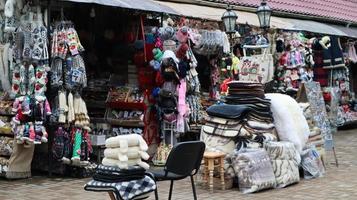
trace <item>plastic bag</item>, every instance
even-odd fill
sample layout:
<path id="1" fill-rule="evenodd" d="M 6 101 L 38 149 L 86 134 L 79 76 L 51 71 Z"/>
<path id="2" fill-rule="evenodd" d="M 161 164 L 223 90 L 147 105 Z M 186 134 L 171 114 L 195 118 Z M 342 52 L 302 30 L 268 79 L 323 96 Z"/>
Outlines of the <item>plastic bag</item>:
<path id="1" fill-rule="evenodd" d="M 325 171 L 321 158 L 315 147 L 310 147 L 310 148 L 303 150 L 302 154 L 301 155 L 302 160 L 301 164 L 304 172 L 304 178 L 306 179 L 310 179 L 320 177 L 322 177 Z"/>

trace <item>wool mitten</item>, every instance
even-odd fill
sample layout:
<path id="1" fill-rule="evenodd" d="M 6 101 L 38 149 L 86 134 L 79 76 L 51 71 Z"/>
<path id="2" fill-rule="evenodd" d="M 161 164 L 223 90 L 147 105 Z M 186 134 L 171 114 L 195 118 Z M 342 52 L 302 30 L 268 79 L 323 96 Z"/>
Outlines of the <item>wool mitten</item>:
<path id="1" fill-rule="evenodd" d="M 29 65 L 28 70 L 28 83 L 27 94 L 29 95 L 33 94 L 33 93 L 35 89 L 36 78 L 35 73 L 35 69 L 33 65 Z"/>
<path id="2" fill-rule="evenodd" d="M 27 91 L 26 90 L 26 84 L 25 86 L 27 76 L 26 71 L 26 69 L 24 65 L 21 65 L 20 67 L 19 74 L 20 78 L 19 79 L 19 93 L 22 95 L 26 95 Z"/>
<path id="3" fill-rule="evenodd" d="M 42 124 L 37 122 L 35 124 L 35 139 L 34 143 L 37 144 L 41 144 L 41 140 L 43 135 L 42 130 Z"/>
<path id="4" fill-rule="evenodd" d="M 24 96 L 21 106 L 22 106 L 22 113 L 25 115 L 29 115 L 31 114 L 30 103 L 30 97 L 28 96 Z"/>

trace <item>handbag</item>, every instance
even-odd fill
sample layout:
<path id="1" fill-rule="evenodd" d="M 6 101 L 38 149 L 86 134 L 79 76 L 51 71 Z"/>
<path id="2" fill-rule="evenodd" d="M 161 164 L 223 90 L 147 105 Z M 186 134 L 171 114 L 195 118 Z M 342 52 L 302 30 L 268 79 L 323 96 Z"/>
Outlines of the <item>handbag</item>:
<path id="1" fill-rule="evenodd" d="M 241 81 L 245 81 L 261 83 L 266 83 L 272 80 L 273 80 L 274 73 L 274 69 L 273 56 L 270 54 L 268 54 L 268 47 L 270 46 L 265 45 L 257 46 L 253 46 L 245 45 L 243 48 L 244 57 L 242 58 L 240 63 L 238 64 L 239 74 L 239 80 Z M 258 55 L 254 55 L 248 56 L 246 54 L 246 49 L 250 49 L 248 48 L 255 49 L 262 49 L 262 54 Z"/>

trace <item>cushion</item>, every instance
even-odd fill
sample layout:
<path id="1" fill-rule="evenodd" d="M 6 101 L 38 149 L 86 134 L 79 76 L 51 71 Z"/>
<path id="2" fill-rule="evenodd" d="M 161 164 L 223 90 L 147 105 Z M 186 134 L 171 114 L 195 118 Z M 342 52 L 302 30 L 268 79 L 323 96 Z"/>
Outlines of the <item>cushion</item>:
<path id="1" fill-rule="evenodd" d="M 285 187 L 291 184 L 299 182 L 300 178 L 298 165 L 299 166 L 301 160 L 300 155 L 295 148 L 294 144 L 290 142 L 268 142 L 264 144 L 264 147 L 268 153 L 272 163 L 277 183 L 276 187 L 279 188 Z"/>
<path id="2" fill-rule="evenodd" d="M 222 104 L 220 105 L 214 105 L 210 106 L 207 110 L 207 113 L 212 116 L 220 117 L 230 119 L 240 119 L 245 118 L 246 114 L 251 110 L 248 106 L 242 105 L 232 105 Z"/>
<path id="3" fill-rule="evenodd" d="M 266 189 L 275 187 L 276 184 L 275 177 L 271 163 L 270 159 L 267 153 L 264 149 L 247 149 L 240 151 L 236 157 L 232 162 L 233 166 L 235 172 L 238 177 L 239 190 L 244 193 L 250 193 Z"/>

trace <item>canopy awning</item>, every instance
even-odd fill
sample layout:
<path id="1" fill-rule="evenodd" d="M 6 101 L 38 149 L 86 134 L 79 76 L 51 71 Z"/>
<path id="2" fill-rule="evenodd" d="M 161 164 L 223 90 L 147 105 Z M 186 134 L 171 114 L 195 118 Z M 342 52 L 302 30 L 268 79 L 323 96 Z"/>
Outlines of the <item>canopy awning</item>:
<path id="1" fill-rule="evenodd" d="M 273 16 L 271 18 L 271 28 L 287 30 L 306 31 L 331 35 L 347 36 L 346 32 L 327 24 L 322 23 L 310 20 L 306 20 L 286 18 Z M 215 21 L 221 21 L 221 17 L 225 10 L 224 8 L 218 8 L 201 5 L 193 5 L 193 4 L 169 2 L 155 0 L 156 3 L 166 6 L 171 8 L 181 15 L 189 17 L 212 20 Z M 247 24 L 254 26 L 260 26 L 258 18 L 256 14 L 254 13 L 242 11 L 235 11 L 238 16 L 237 20 L 239 24 Z"/>
<path id="2" fill-rule="evenodd" d="M 139 10 L 146 11 L 162 13 L 175 14 L 175 15 L 179 14 L 177 13 L 171 8 L 157 3 L 152 0 L 61 0 L 64 1 L 82 3 L 91 3 L 103 5 L 108 6 L 119 7 L 123 8 Z"/>
<path id="3" fill-rule="evenodd" d="M 357 38 L 357 28 L 352 27 L 348 27 L 336 25 L 331 25 L 335 28 L 339 30 L 344 32 L 344 33 L 350 37 Z"/>
<path id="4" fill-rule="evenodd" d="M 330 35 L 344 36 L 348 36 L 346 33 L 338 29 L 331 25 L 323 23 L 310 20 L 293 19 L 289 18 L 280 18 L 284 21 L 285 21 L 293 26 L 289 26 L 281 29 L 290 30 L 305 31 Z"/>
<path id="5" fill-rule="evenodd" d="M 176 11 L 178 13 L 183 16 L 194 18 L 205 19 L 215 21 L 221 21 L 222 14 L 226 11 L 225 9 L 206 6 L 182 3 L 159 1 L 155 0 L 156 3 L 169 7 Z M 252 25 L 257 26 L 259 26 L 259 21 L 255 13 L 253 13 L 236 11 L 236 12 L 238 16 L 238 23 L 243 24 L 247 22 Z"/>

